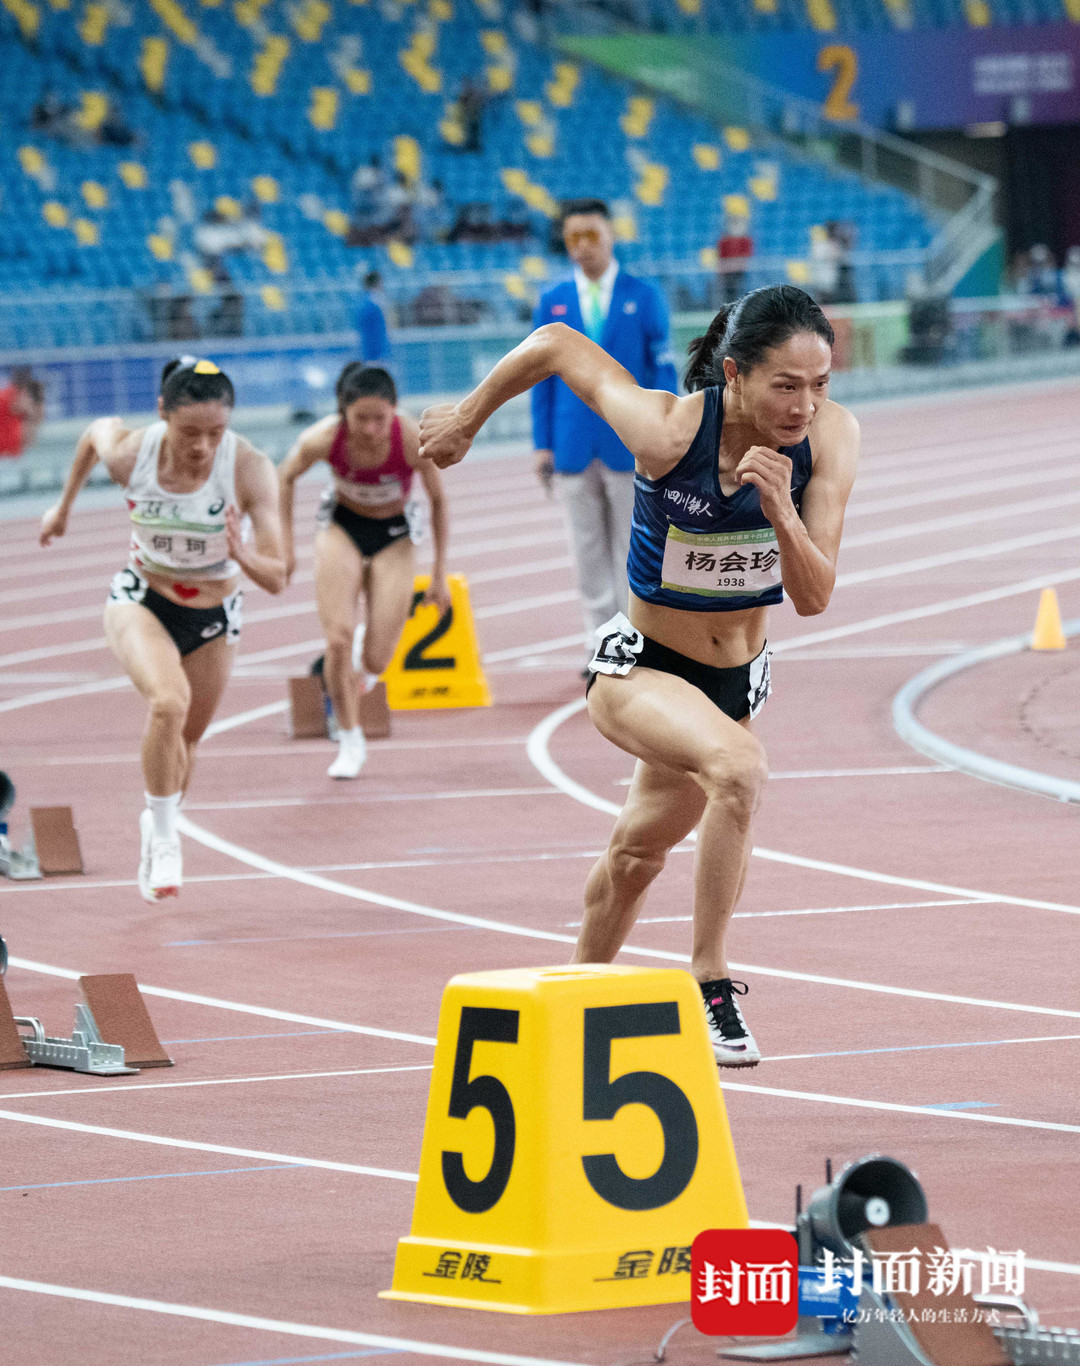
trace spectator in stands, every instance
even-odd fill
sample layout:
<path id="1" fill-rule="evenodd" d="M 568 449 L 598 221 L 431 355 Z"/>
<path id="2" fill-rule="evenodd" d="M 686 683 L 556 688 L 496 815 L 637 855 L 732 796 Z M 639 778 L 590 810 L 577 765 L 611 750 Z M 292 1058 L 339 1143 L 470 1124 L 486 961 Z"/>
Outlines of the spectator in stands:
<path id="1" fill-rule="evenodd" d="M 38 429 L 44 416 L 44 386 L 26 366 L 12 368 L 7 386 L 0 390 L 0 457 L 17 456 L 33 444 Z"/>
<path id="2" fill-rule="evenodd" d="M 1054 256 L 1045 244 L 1037 244 L 1032 246 L 1028 254 L 1028 268 L 1025 282 L 1026 286 L 1021 292 L 1044 296 L 1057 296 L 1059 289 L 1058 273 Z"/>
<path id="3" fill-rule="evenodd" d="M 446 200 L 443 185 L 440 180 L 433 180 L 430 184 L 422 183 L 417 187 L 415 198 L 415 215 L 416 225 L 420 235 L 425 241 L 444 242 L 451 228 L 450 212 Z"/>
<path id="4" fill-rule="evenodd" d="M 457 104 L 460 120 L 464 133 L 464 140 L 459 149 L 464 152 L 479 152 L 483 151 L 482 136 L 483 112 L 487 101 L 484 93 L 478 84 L 470 77 L 466 77 L 462 85 Z"/>
<path id="5" fill-rule="evenodd" d="M 1080 345 L 1080 246 L 1075 245 L 1068 247 L 1060 276 L 1061 294 L 1063 305 L 1072 310 L 1073 318 L 1063 341 L 1068 348 Z"/>
<path id="6" fill-rule="evenodd" d="M 566 513 L 587 629 L 592 633 L 617 612 L 628 610 L 627 560 L 634 493 L 634 458 L 608 425 L 553 376 L 532 389 L 533 436 L 537 474 L 546 487 L 557 480 Z M 568 200 L 562 214 L 564 242 L 574 266 L 573 278 L 548 290 L 540 299 L 533 320 L 535 327 L 559 321 L 589 336 L 629 370 L 642 387 L 677 392 L 677 375 L 669 344 L 667 306 L 657 286 L 621 271 L 613 253 L 614 235 L 608 205 L 600 199 Z"/>
<path id="7" fill-rule="evenodd" d="M 46 91 L 32 109 L 28 125 L 32 131 L 59 138 L 66 141 L 71 139 L 78 131 L 74 122 L 75 108 L 64 101 L 53 91 Z"/>
<path id="8" fill-rule="evenodd" d="M 841 246 L 831 231 L 833 224 L 811 226 L 810 231 L 809 266 L 809 292 L 818 304 L 829 304 L 835 302 L 839 282 Z"/>
<path id="9" fill-rule="evenodd" d="M 731 302 L 743 295 L 746 276 L 747 261 L 754 255 L 754 244 L 749 232 L 748 218 L 728 214 L 723 233 L 717 242 L 718 274 L 721 302 Z"/>
<path id="10" fill-rule="evenodd" d="M 837 278 L 833 302 L 839 304 L 849 304 L 858 302 L 854 264 L 852 259 L 856 237 L 856 229 L 854 223 L 843 221 L 834 221 L 826 224 L 826 229 L 836 246 L 837 268 Z"/>
<path id="11" fill-rule="evenodd" d="M 371 156 L 368 162 L 360 164 L 353 174 L 350 186 L 354 213 L 359 222 L 371 218 L 374 214 L 380 193 L 385 183 L 385 177 L 379 156 L 376 154 Z"/>
<path id="12" fill-rule="evenodd" d="M 366 365 L 377 365 L 385 367 L 389 362 L 391 353 L 386 318 L 385 300 L 381 288 L 381 276 L 376 270 L 370 270 L 364 275 L 363 290 L 355 315 L 356 330 L 359 336 L 361 358 Z"/>

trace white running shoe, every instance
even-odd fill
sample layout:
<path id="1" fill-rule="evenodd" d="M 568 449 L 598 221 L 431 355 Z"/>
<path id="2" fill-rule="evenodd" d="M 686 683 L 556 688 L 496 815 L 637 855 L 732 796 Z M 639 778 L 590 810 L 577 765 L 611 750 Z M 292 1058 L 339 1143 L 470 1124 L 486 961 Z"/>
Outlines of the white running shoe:
<path id="1" fill-rule="evenodd" d="M 177 836 L 170 840 L 152 839 L 150 846 L 150 870 L 147 882 L 151 900 L 158 901 L 166 897 L 178 896 L 182 883 L 182 861 L 180 841 Z"/>
<path id="2" fill-rule="evenodd" d="M 352 642 L 351 653 L 351 662 L 354 671 L 359 675 L 364 674 L 363 659 L 363 648 L 366 630 L 366 625 L 362 623 L 355 628 Z"/>
<path id="3" fill-rule="evenodd" d="M 755 1067 L 761 1060 L 760 1049 L 746 1025 L 735 997 L 747 994 L 748 988 L 745 983 L 726 978 L 699 984 L 702 990 L 709 1035 L 717 1065 L 724 1067 Z"/>
<path id="4" fill-rule="evenodd" d="M 359 726 L 352 731 L 340 733 L 338 755 L 327 771 L 328 776 L 337 779 L 354 779 L 359 775 L 366 759 L 367 748 L 365 738 Z"/>
<path id="5" fill-rule="evenodd" d="M 157 896 L 150 888 L 151 854 L 151 845 L 153 833 L 153 816 L 147 808 L 141 812 L 139 821 L 140 831 L 140 858 L 137 876 L 138 889 L 143 899 L 150 903 L 156 902 Z"/>

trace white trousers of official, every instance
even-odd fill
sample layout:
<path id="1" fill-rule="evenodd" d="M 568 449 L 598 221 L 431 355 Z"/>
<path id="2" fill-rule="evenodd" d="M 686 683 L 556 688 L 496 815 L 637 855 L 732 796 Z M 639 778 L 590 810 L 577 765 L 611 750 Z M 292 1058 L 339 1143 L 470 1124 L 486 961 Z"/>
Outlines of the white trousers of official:
<path id="1" fill-rule="evenodd" d="M 616 613 L 628 611 L 629 590 L 626 570 L 634 497 L 633 471 L 613 471 L 597 458 L 580 474 L 558 474 L 557 479 L 576 565 L 579 590 L 587 632 L 591 634 Z"/>

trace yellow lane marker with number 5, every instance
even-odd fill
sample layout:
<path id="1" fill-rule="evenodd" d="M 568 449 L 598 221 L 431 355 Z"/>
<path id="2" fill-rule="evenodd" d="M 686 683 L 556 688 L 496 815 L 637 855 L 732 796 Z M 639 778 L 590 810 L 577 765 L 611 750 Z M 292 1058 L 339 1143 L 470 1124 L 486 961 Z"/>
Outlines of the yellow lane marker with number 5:
<path id="1" fill-rule="evenodd" d="M 443 994 L 411 1233 L 399 1240 L 391 1298 L 527 1314 L 554 1313 L 689 1301 L 690 1245 L 702 1229 L 748 1227 L 746 1206 L 698 987 L 685 971 L 587 964 L 579 967 L 505 970 L 457 976 Z"/>
<path id="2" fill-rule="evenodd" d="M 415 577 L 412 609 L 391 662 L 382 677 L 386 684 L 388 704 L 392 710 L 491 706 L 491 695 L 481 667 L 479 649 L 465 576 L 451 573 L 448 577 L 451 599 L 450 609 L 440 618 L 436 605 L 421 603 L 430 583 L 430 575 Z"/>

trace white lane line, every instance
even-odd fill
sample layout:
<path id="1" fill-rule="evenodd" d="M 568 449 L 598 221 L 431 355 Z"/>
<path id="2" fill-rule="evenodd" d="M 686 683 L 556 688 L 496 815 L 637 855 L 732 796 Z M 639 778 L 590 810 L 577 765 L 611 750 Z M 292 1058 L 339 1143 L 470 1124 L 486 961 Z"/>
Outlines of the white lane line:
<path id="1" fill-rule="evenodd" d="M 573 936 L 438 909 L 342 883 L 284 865 L 224 839 L 196 825 L 181 814 L 177 828 L 184 834 L 210 848 L 254 867 L 278 874 L 314 888 L 346 896 L 352 899 L 454 924 L 516 936 L 569 944 L 577 943 Z M 731 967 L 744 973 L 918 999 L 932 1000 L 987 1009 L 1000 1009 L 1068 1018 L 1080 1018 L 1080 1012 L 919 990 L 732 962 Z M 625 944 L 623 953 L 671 962 L 690 963 L 690 955 Z M 1005 900 L 991 894 L 965 893 L 978 899 Z"/>
<path id="2" fill-rule="evenodd" d="M 126 675 L 78 685 L 50 689 L 20 696 L 0 702 L 0 713 L 55 701 L 118 690 L 132 686 Z"/>
<path id="3" fill-rule="evenodd" d="M 942 479 L 952 481 L 944 487 L 966 489 L 973 494 L 981 491 L 983 476 L 1004 469 L 1028 483 L 1031 475 L 1042 473 L 1048 465 L 1075 464 L 1080 453 L 1075 437 L 1052 438 L 1047 446 L 1044 439 L 1025 442 L 1024 447 L 1034 453 L 1029 461 L 1020 460 L 1012 442 L 1007 442 L 999 453 L 989 453 L 980 442 L 978 453 L 973 458 L 950 464 L 928 460 L 909 467 L 902 458 L 890 473 L 870 465 L 864 478 L 860 476 L 857 487 L 861 490 L 920 485 L 925 486 L 930 482 L 924 469 L 918 467 L 923 464 L 935 464 L 934 472 Z M 1023 468 L 1037 465 L 1036 469 Z"/>
<path id="4" fill-rule="evenodd" d="M 578 601 L 580 596 L 576 590 L 565 590 L 547 594 L 513 600 L 475 609 L 473 614 L 475 619 L 482 620 Z"/>
<path id="5" fill-rule="evenodd" d="M 400 792 L 366 794 L 353 797 L 329 798 L 305 798 L 279 797 L 221 802 L 185 803 L 184 811 L 242 810 L 270 808 L 332 806 L 348 806 L 369 804 L 382 805 L 394 803 L 475 799 L 496 799 L 560 795 L 555 788 L 543 787 L 498 788 L 436 792 L 404 793 Z"/>
<path id="6" fill-rule="evenodd" d="M 212 722 L 204 733 L 204 740 L 254 721 L 285 712 L 290 708 L 288 698 L 268 704 Z"/>
<path id="7" fill-rule="evenodd" d="M 584 646 L 589 639 L 583 631 L 540 642 L 485 653 L 483 657 L 484 664 L 494 664 L 553 652 L 573 646 Z"/>
<path id="8" fill-rule="evenodd" d="M 5 1110 L 0 1110 L 0 1119 L 44 1127 L 180 1149 L 244 1157 L 252 1159 L 410 1182 L 415 1182 L 419 1177 L 414 1173 L 364 1165 L 312 1158 L 294 1157 L 282 1154 L 228 1145 L 222 1145 L 122 1129 Z"/>
<path id="9" fill-rule="evenodd" d="M 116 1092 L 248 1084 L 252 1083 L 367 1075 L 431 1070 L 433 1064 L 408 1065 L 326 1070 L 315 1072 L 207 1079 L 192 1081 L 121 1084 L 8 1093 L 0 1094 L 0 1100 L 6 1099 L 53 1098 L 62 1096 Z"/>
<path id="10" fill-rule="evenodd" d="M 227 748 L 215 747 L 205 753 L 200 750 L 200 764 L 205 758 L 226 759 L 242 757 L 307 757 L 322 752 L 328 742 L 324 738 L 311 741 L 284 739 L 280 744 L 245 746 Z M 375 742 L 379 751 L 427 750 L 446 748 L 488 748 L 500 746 L 521 747 L 526 743 L 527 737 L 501 737 L 481 738 L 455 737 L 433 738 L 420 740 L 394 739 Z M 126 753 L 69 755 L 65 756 L 21 754 L 16 761 L 23 765 L 46 766 L 99 765 L 104 764 L 141 762 L 141 754 L 133 751 Z"/>
<path id="11" fill-rule="evenodd" d="M 971 560 L 1007 555 L 1080 536 L 1080 526 L 1073 525 L 1066 527 L 972 546 L 838 575 L 835 582 L 837 588 L 846 587 L 921 572 Z"/>
<path id="12" fill-rule="evenodd" d="M 301 1013 L 245 1004 L 213 997 L 138 983 L 141 994 L 222 1010 L 368 1036 L 434 1046 L 436 1039 L 426 1036 L 333 1020 Z M 11 967 L 50 976 L 77 981 L 84 973 L 13 956 L 8 960 Z"/>
<path id="13" fill-rule="evenodd" d="M 952 485 L 936 485 L 930 482 L 930 486 L 913 493 L 880 498 L 867 502 L 857 501 L 847 509 L 847 517 L 877 514 L 931 504 L 936 506 L 944 502 L 1026 488 L 1070 481 L 1076 479 L 1076 463 L 1070 461 L 1062 468 L 1055 466 L 1049 469 L 1033 471 L 980 481 L 977 487 L 970 481 Z"/>
<path id="14" fill-rule="evenodd" d="M 861 1056 L 884 1054 L 989 1047 L 1017 1044 L 1080 1040 L 1080 1035 L 1071 1034 L 1063 1036 L 1045 1036 L 952 1042 L 935 1044 L 908 1045 L 792 1055 L 776 1055 L 762 1060 L 770 1062 Z"/>
<path id="15" fill-rule="evenodd" d="M 0 1275 L 0 1288 L 203 1321 L 297 1337 L 357 1345 L 460 1361 L 488 1363 L 492 1366 L 576 1366 L 573 1363 L 449 1345 L 299 1323 L 219 1310 L 40 1282 Z"/>
<path id="16" fill-rule="evenodd" d="M 733 918 L 769 918 L 818 915 L 885 910 L 993 904 L 985 899 L 959 899 L 895 903 L 881 903 L 817 908 L 748 912 L 735 912 Z M 643 917 L 638 919 L 635 924 L 647 924 L 693 922 L 693 916 Z"/>
<path id="17" fill-rule="evenodd" d="M 887 626 L 905 623 L 994 602 L 1080 579 L 1080 569 L 1045 574 L 1001 587 L 935 602 L 922 606 L 860 620 L 832 628 L 785 638 L 770 646 L 774 654 L 868 632 Z"/>
<path id="18" fill-rule="evenodd" d="M 953 772 L 950 767 L 940 764 L 911 765 L 864 768 L 770 771 L 768 775 L 770 780 L 837 778 L 904 775 Z M 633 778 L 619 778 L 614 785 L 628 787 Z"/>
<path id="19" fill-rule="evenodd" d="M 961 513 L 914 522 L 901 522 L 897 525 L 876 531 L 843 536 L 843 547 L 845 551 L 865 546 L 930 534 L 993 521 L 1014 521 L 1020 516 L 1037 514 L 1080 503 L 1080 493 L 1070 494 L 1060 493 L 1055 495 L 1018 502 L 1006 502 L 992 508 L 969 513 Z"/>
<path id="20" fill-rule="evenodd" d="M 944 884 L 928 880 L 909 878 L 857 868 L 852 866 L 790 854 L 755 846 L 751 851 L 754 857 L 871 882 L 981 901 L 994 902 L 1080 915 L 1080 906 Z M 551 736 L 565 721 L 585 709 L 586 699 L 579 697 L 550 713 L 531 733 L 527 748 L 528 757 L 544 778 L 583 805 L 614 816 L 620 813 L 621 807 L 588 789 L 568 776 L 554 761 L 548 748 Z"/>
<path id="21" fill-rule="evenodd" d="M 721 1089 L 768 1095 L 790 1099 L 848 1107 L 936 1117 L 949 1116 L 963 1121 L 1080 1134 L 1080 1125 L 1049 1121 L 1040 1121 L 1008 1116 L 991 1116 L 979 1111 L 942 1110 L 931 1107 L 870 1100 L 731 1082 L 724 1078 Z"/>
<path id="22" fill-rule="evenodd" d="M 65 655 L 108 649 L 108 643 L 103 636 L 15 652 L 0 656 L 0 668 L 41 661 Z"/>

